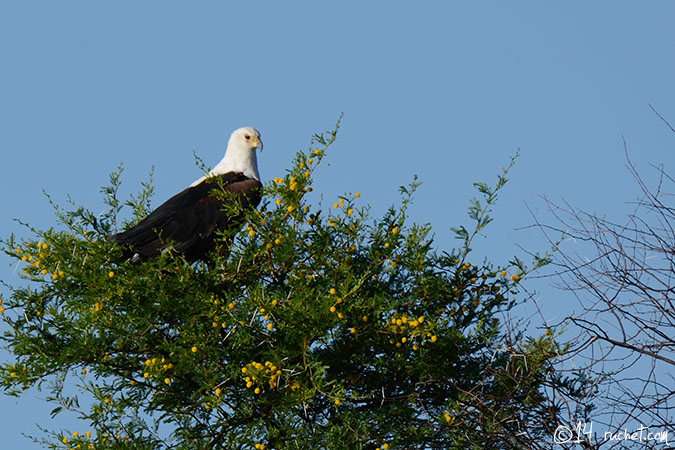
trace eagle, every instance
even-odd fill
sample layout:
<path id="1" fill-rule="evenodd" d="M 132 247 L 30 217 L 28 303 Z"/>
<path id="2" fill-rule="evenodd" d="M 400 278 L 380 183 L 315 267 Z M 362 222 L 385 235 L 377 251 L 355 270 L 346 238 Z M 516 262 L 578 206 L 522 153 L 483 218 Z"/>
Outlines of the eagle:
<path id="1" fill-rule="evenodd" d="M 134 261 L 150 259 L 168 250 L 181 254 L 191 263 L 199 260 L 207 261 L 210 253 L 218 247 L 218 237 L 222 232 L 229 240 L 237 233 L 243 224 L 246 209 L 257 207 L 261 199 L 261 190 L 262 186 L 258 169 L 256 149 L 262 150 L 263 146 L 259 131 L 252 127 L 243 127 L 234 131 L 230 137 L 224 157 L 215 167 L 188 187 L 163 203 L 141 221 L 130 229 L 113 235 L 110 239 L 123 247 L 123 257 Z M 227 193 L 217 193 L 220 185 Z M 225 253 L 229 250 L 224 244 Z"/>

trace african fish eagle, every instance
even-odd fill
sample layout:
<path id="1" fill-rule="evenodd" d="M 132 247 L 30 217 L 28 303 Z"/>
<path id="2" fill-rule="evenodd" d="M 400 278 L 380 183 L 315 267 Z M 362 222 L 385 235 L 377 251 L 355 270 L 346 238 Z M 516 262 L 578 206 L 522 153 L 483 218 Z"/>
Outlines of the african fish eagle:
<path id="1" fill-rule="evenodd" d="M 258 131 L 251 127 L 243 127 L 234 131 L 230 137 L 224 157 L 211 171 L 197 180 L 184 190 L 170 198 L 135 226 L 125 231 L 113 235 L 111 239 L 124 247 L 123 256 L 133 261 L 144 260 L 158 255 L 168 249 L 181 254 L 189 261 L 205 260 L 206 255 L 217 247 L 218 232 L 223 232 L 231 238 L 241 227 L 245 208 L 256 208 L 261 199 L 261 183 L 257 163 L 256 148 L 262 151 L 263 145 Z M 214 189 L 218 188 L 217 178 L 221 178 L 224 189 L 233 196 L 214 195 Z M 240 201 L 241 208 L 228 208 L 223 202 Z"/>

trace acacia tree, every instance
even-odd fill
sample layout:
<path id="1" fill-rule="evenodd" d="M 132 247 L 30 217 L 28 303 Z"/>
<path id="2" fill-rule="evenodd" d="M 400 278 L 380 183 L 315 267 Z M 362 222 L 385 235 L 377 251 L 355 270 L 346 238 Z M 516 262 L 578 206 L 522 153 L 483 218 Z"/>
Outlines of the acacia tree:
<path id="1" fill-rule="evenodd" d="M 557 389 L 570 393 L 577 382 L 552 375 L 553 364 L 565 350 L 549 331 L 532 339 L 505 327 L 504 314 L 528 297 L 518 289 L 522 278 L 547 261 L 538 257 L 528 269 L 518 260 L 500 265 L 471 260 L 471 241 L 491 220 L 489 212 L 505 182 L 508 169 L 503 169 L 494 188 L 477 182 L 481 198 L 472 201 L 469 211 L 473 226 L 456 228 L 461 247 L 443 252 L 434 248 L 429 226 L 409 223 L 406 212 L 418 183 L 401 188 L 401 205 L 389 209 L 381 218 L 372 219 L 358 192 L 348 193 L 325 205 L 312 200 L 312 178 L 337 134 L 337 129 L 313 137 L 308 150 L 298 152 L 286 174 L 265 185 L 263 206 L 247 213 L 248 221 L 227 255 L 213 255 L 212 264 L 190 263 L 170 251 L 146 262 L 134 263 L 121 259 L 121 249 L 107 239 L 117 226 L 123 205 L 132 207 L 131 224 L 148 213 L 151 185 L 145 182 L 140 193 L 124 203 L 117 198 L 121 170 L 114 172 L 103 192 L 107 211 L 98 217 L 85 208 L 55 209 L 59 225 L 43 231 L 26 226 L 30 237 L 10 237 L 2 242 L 3 251 L 15 259 L 25 284 L 9 288 L 10 294 L 2 300 L 3 319 L 9 328 L 2 338 L 15 361 L 0 368 L 0 383 L 8 394 L 19 395 L 34 386 L 48 388 L 55 414 L 67 409 L 82 419 L 83 429 L 47 431 L 41 442 L 52 449 L 187 449 L 234 448 L 277 449 L 342 448 L 364 449 L 425 448 L 548 448 L 559 420 L 559 406 L 550 394 Z"/>

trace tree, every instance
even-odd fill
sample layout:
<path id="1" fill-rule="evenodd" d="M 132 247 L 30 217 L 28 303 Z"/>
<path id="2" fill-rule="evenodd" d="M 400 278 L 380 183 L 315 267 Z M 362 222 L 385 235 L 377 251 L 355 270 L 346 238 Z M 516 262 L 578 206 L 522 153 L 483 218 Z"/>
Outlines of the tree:
<path id="1" fill-rule="evenodd" d="M 227 259 L 214 254 L 213 265 L 189 264 L 171 251 L 142 264 L 122 260 L 120 248 L 106 239 L 117 225 L 123 205 L 131 206 L 135 222 L 148 213 L 151 184 L 145 183 L 140 193 L 123 204 L 117 197 L 121 170 L 114 172 L 103 192 L 108 210 L 98 218 L 85 208 L 55 209 L 59 226 L 42 231 L 26 226 L 32 238 L 10 237 L 2 242 L 3 251 L 17 261 L 26 285 L 12 288 L 2 304 L 3 318 L 10 330 L 2 337 L 15 361 L 0 368 L 0 380 L 7 393 L 15 395 L 47 384 L 55 414 L 68 409 L 85 421 L 92 431 L 49 431 L 43 441 L 48 448 L 208 449 L 213 448 L 299 449 L 320 448 L 388 449 L 401 448 L 548 448 L 557 425 L 559 408 L 549 392 L 574 388 L 575 381 L 552 376 L 553 363 L 565 350 L 549 331 L 534 339 L 506 327 L 503 315 L 528 297 L 518 292 L 521 279 L 547 261 L 539 257 L 529 269 L 517 260 L 500 266 L 470 261 L 472 240 L 491 220 L 489 212 L 505 182 L 509 167 L 502 170 L 495 187 L 477 183 L 482 200 L 473 200 L 469 209 L 474 228 L 456 228 L 461 248 L 442 252 L 434 250 L 429 225 L 408 224 L 407 211 L 418 183 L 401 188 L 402 202 L 374 221 L 357 193 L 347 193 L 329 205 L 311 203 L 312 177 L 336 137 L 337 129 L 314 136 L 307 152 L 298 152 L 287 174 L 265 185 L 263 207 L 248 213 L 247 225 L 238 236 Z"/>
<path id="2" fill-rule="evenodd" d="M 632 432 L 642 430 L 641 448 L 662 449 L 667 442 L 665 432 L 672 431 L 675 393 L 673 374 L 675 367 L 675 307 L 673 303 L 675 259 L 675 208 L 672 203 L 672 188 L 675 181 L 662 166 L 653 166 L 657 173 L 655 187 L 649 186 L 628 157 L 628 150 L 624 142 L 628 168 L 640 190 L 640 195 L 627 219 L 619 222 L 566 205 L 559 205 L 547 200 L 554 224 L 536 223 L 552 243 L 561 235 L 565 241 L 575 242 L 575 246 L 561 245 L 553 261 L 560 287 L 573 293 L 579 301 L 580 310 L 569 313 L 564 325 L 574 335 L 565 359 L 574 363 L 576 371 L 582 371 L 588 381 L 586 393 L 571 403 L 576 404 L 586 395 L 598 409 L 591 414 L 587 409 L 583 418 L 574 407 L 569 422 L 593 420 L 607 431 L 594 437 L 594 448 L 625 448 L 632 440 L 610 438 L 625 430 Z M 652 108 L 674 133 L 673 127 Z M 646 439 L 648 431 L 652 433 L 653 439 Z M 564 372 L 562 364 L 558 370 Z"/>

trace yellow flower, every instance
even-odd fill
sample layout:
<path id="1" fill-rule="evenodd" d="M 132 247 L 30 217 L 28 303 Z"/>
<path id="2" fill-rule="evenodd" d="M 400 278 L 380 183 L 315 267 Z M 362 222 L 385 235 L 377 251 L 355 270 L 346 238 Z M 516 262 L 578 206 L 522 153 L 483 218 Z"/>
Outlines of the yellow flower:
<path id="1" fill-rule="evenodd" d="M 164 379 L 165 384 L 167 384 L 167 385 L 171 383 L 171 379 L 167 377 L 167 378 Z"/>
<path id="2" fill-rule="evenodd" d="M 293 211 L 294 209 L 295 208 L 291 205 L 290 204 L 287 208 L 287 210 L 289 213 Z"/>
<path id="3" fill-rule="evenodd" d="M 352 210 L 351 208 L 347 210 L 347 214 L 349 215 L 353 214 L 353 208 Z"/>
<path id="4" fill-rule="evenodd" d="M 195 353 L 199 350 L 198 349 L 197 346 L 193 346 L 191 349 L 192 352 Z"/>
<path id="5" fill-rule="evenodd" d="M 256 394 L 260 394 L 261 391 L 260 388 L 255 388 L 254 393 Z"/>
<path id="6" fill-rule="evenodd" d="M 110 271 L 108 274 L 108 277 L 111 278 L 115 276 L 115 275 L 114 271 Z"/>
<path id="7" fill-rule="evenodd" d="M 437 340 L 437 336 L 434 335 L 430 337 L 431 341 L 432 342 L 434 342 L 434 344 Z"/>
<path id="8" fill-rule="evenodd" d="M 315 155 L 319 155 L 320 154 L 320 150 L 319 149 L 315 149 L 314 153 Z"/>
<path id="9" fill-rule="evenodd" d="M 333 288 L 330 288 L 329 292 L 332 296 L 333 295 L 336 293 L 336 290 Z"/>
<path id="10" fill-rule="evenodd" d="M 221 393 L 222 392 L 220 388 L 216 388 L 214 392 L 215 394 L 215 395 L 219 396 Z"/>
<path id="11" fill-rule="evenodd" d="M 335 306 L 331 306 L 330 308 L 330 312 L 334 313 L 336 310 Z"/>
<path id="12" fill-rule="evenodd" d="M 308 164 L 312 164 L 313 163 L 313 159 L 311 158 L 310 157 L 307 161 Z"/>
<path id="13" fill-rule="evenodd" d="M 335 405 L 339 405 L 341 403 L 340 399 L 335 399 Z"/>
<path id="14" fill-rule="evenodd" d="M 253 229 L 249 228 L 248 233 L 249 236 L 252 237 L 255 235 L 255 231 Z"/>
<path id="15" fill-rule="evenodd" d="M 499 275 L 502 277 L 504 277 L 506 275 L 506 271 L 501 271 Z"/>
<path id="16" fill-rule="evenodd" d="M 272 323 L 268 323 L 267 325 L 267 329 L 270 330 L 272 330 L 274 326 Z"/>
<path id="17" fill-rule="evenodd" d="M 247 372 L 247 368 L 246 367 L 242 367 L 241 371 L 242 373 L 246 373 Z"/>
<path id="18" fill-rule="evenodd" d="M 394 228 L 393 227 L 391 231 L 392 233 L 393 234 L 397 234 L 399 230 L 397 229 L 399 228 L 395 227 Z"/>
<path id="19" fill-rule="evenodd" d="M 334 208 L 338 208 L 339 204 L 338 206 L 338 203 L 334 203 L 333 206 Z"/>
<path id="20" fill-rule="evenodd" d="M 361 194 L 358 192 L 356 192 L 355 195 L 356 198 L 359 198 Z"/>
<path id="21" fill-rule="evenodd" d="M 275 204 L 278 205 L 280 205 L 282 201 L 280 200 L 282 199 L 278 198 L 275 200 Z"/>

